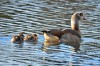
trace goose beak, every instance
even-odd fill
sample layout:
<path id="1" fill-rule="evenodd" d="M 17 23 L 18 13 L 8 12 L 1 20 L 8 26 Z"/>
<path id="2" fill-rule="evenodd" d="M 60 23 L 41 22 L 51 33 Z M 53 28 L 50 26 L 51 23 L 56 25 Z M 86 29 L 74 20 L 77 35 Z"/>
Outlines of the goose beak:
<path id="1" fill-rule="evenodd" d="M 84 16 L 83 19 L 83 20 L 87 20 Z"/>
<path id="2" fill-rule="evenodd" d="M 85 16 L 82 16 L 81 19 L 83 20 L 87 20 Z"/>

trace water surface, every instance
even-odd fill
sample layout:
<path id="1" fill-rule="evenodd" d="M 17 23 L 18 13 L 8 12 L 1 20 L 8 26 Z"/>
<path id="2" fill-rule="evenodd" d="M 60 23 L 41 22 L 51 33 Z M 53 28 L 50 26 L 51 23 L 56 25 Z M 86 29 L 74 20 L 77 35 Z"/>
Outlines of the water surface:
<path id="1" fill-rule="evenodd" d="M 100 0 L 0 0 L 0 66 L 100 66 L 100 24 Z M 80 45 L 80 51 L 76 52 L 72 49 L 74 49 L 74 47 L 68 45 L 62 44 L 56 46 L 52 46 L 48 48 L 43 48 L 44 37 L 43 36 L 41 33 L 41 30 L 45 29 L 56 28 L 70 28 L 70 18 L 73 13 L 78 11 L 78 12 L 80 11 L 85 13 L 87 20 L 80 22 L 80 27 L 82 34 L 82 41 Z M 16 34 L 23 31 L 26 32 L 28 34 L 33 32 L 38 34 L 39 36 L 39 38 L 38 43 L 28 43 L 24 42 L 23 44 L 14 44 L 10 42 L 11 37 Z"/>

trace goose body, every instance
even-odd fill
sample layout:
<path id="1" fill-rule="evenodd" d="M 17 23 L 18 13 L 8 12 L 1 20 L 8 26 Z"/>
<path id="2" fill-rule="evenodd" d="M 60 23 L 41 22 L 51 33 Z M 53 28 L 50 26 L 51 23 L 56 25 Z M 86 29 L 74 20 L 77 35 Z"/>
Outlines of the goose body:
<path id="1" fill-rule="evenodd" d="M 60 40 L 61 42 L 65 42 L 70 43 L 70 42 L 74 43 L 74 42 L 78 43 L 82 42 L 80 41 L 81 37 L 81 33 L 79 27 L 79 20 L 82 20 L 80 19 L 84 20 L 85 18 L 83 13 L 76 12 L 78 13 L 74 13 L 71 18 L 71 28 L 73 29 L 51 29 L 50 32 L 52 35 L 57 36 Z"/>
<path id="2" fill-rule="evenodd" d="M 51 34 L 50 31 L 45 30 L 41 31 L 43 32 L 45 40 L 44 43 L 45 46 L 56 45 L 60 43 L 59 38 L 58 37 Z"/>

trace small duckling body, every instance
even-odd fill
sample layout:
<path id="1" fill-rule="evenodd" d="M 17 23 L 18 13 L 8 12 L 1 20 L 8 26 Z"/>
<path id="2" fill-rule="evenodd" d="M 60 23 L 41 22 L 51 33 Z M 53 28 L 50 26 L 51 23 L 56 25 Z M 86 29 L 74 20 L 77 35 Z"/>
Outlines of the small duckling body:
<path id="1" fill-rule="evenodd" d="M 51 45 L 56 45 L 60 43 L 60 41 L 58 37 L 53 35 L 48 31 L 46 30 L 41 31 L 43 32 L 45 40 L 44 45 L 50 46 Z"/>
<path id="2" fill-rule="evenodd" d="M 23 36 L 24 32 L 19 33 L 18 35 L 14 35 L 11 40 L 12 43 L 20 43 L 18 44 L 23 43 L 24 35 Z"/>
<path id="3" fill-rule="evenodd" d="M 38 39 L 38 35 L 34 33 L 32 34 L 30 34 L 24 37 L 24 41 L 31 42 L 37 41 Z"/>

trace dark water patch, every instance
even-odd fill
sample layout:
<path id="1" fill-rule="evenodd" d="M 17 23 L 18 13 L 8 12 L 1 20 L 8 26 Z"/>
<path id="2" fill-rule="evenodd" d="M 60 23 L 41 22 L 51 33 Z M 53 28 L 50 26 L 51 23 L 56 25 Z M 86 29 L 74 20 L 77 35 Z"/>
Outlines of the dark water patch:
<path id="1" fill-rule="evenodd" d="M 0 18 L 12 19 L 12 16 L 4 14 L 5 13 L 0 13 Z"/>

